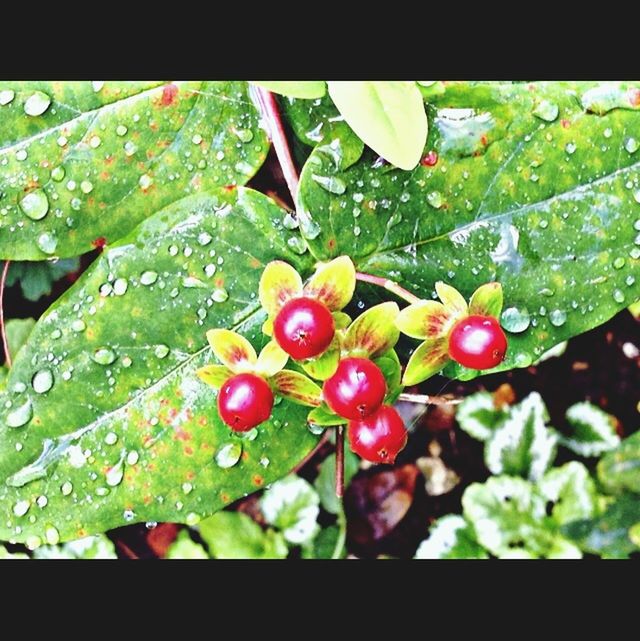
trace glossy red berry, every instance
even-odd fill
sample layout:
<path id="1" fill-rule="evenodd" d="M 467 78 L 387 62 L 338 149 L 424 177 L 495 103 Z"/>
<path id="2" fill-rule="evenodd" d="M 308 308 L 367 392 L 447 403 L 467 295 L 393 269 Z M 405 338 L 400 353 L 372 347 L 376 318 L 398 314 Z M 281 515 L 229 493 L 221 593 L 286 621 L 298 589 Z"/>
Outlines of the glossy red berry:
<path id="1" fill-rule="evenodd" d="M 325 351 L 332 341 L 335 331 L 335 325 L 333 317 L 329 309 L 323 304 L 314 299 L 303 297 L 289 300 L 279 312 L 274 321 L 274 337 L 282 349 L 295 359 L 300 360 L 314 357 Z"/>
<path id="2" fill-rule="evenodd" d="M 237 374 L 229 379 L 221 386 L 218 397 L 218 410 L 223 421 L 235 431 L 244 432 L 267 420 L 270 416 L 274 401 L 274 395 L 268 384 L 263 378 L 251 373 Z"/>
<path id="3" fill-rule="evenodd" d="M 388 405 L 382 405 L 375 413 L 363 419 L 350 421 L 348 425 L 348 437 L 351 449 L 362 458 L 373 463 L 393 463 L 397 455 L 406 445 L 408 434 L 401 417 L 393 407 Z"/>
<path id="4" fill-rule="evenodd" d="M 454 326 L 449 338 L 449 356 L 462 365 L 472 369 L 481 370 L 493 368 L 503 361 L 507 348 L 507 339 L 497 320 L 489 316 L 471 315 L 457 322 Z"/>
<path id="5" fill-rule="evenodd" d="M 377 410 L 383 402 L 386 391 L 386 381 L 379 367 L 369 359 L 361 358 L 346 358 L 341 360 L 335 373 L 323 384 L 323 397 L 327 404 L 336 414 L 349 419 L 359 419 L 368 416 Z"/>

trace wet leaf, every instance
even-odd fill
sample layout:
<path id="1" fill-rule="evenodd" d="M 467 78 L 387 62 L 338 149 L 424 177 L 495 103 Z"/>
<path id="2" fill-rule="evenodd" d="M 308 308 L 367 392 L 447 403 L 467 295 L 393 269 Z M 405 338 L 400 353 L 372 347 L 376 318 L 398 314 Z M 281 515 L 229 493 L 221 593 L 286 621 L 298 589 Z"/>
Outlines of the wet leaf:
<path id="1" fill-rule="evenodd" d="M 640 150 L 629 152 L 624 142 L 640 125 L 640 110 L 614 108 L 599 116 L 587 112 L 576 98 L 601 85 L 595 82 L 485 83 L 450 82 L 442 95 L 429 98 L 430 133 L 424 149 L 424 162 L 410 173 L 376 162 L 376 155 L 366 150 L 359 161 L 345 170 L 338 169 L 326 155 L 316 150 L 310 156 L 301 174 L 299 201 L 321 231 L 312 237 L 301 231 L 318 261 L 348 253 L 359 271 L 393 279 L 426 301 L 435 297 L 434 282 L 441 280 L 457 288 L 466 298 L 487 281 L 502 284 L 505 308 L 500 318 L 510 340 L 506 359 L 496 370 L 530 366 L 546 349 L 602 323 L 640 297 L 640 281 L 635 274 L 640 256 L 637 222 L 640 218 L 637 172 Z M 532 113 L 543 99 L 558 106 L 558 117 L 549 123 Z M 452 378 L 472 379 L 478 374 L 451 362 L 443 373 Z M 313 179 L 312 175 L 340 181 L 344 188 L 337 194 Z M 624 91 L 640 88 L 639 83 L 626 83 Z"/>
<path id="2" fill-rule="evenodd" d="M 438 338 L 434 339 L 427 339 L 414 350 L 407 364 L 405 372 L 402 379 L 402 383 L 407 386 L 416 384 L 425 380 L 437 373 L 443 368 L 449 359 L 448 352 L 448 344 L 446 338 Z"/>
<path id="3" fill-rule="evenodd" d="M 5 329 L 9 351 L 13 360 L 15 360 L 20 350 L 26 342 L 36 323 L 35 319 L 29 318 L 24 319 L 11 319 L 5 322 Z"/>
<path id="4" fill-rule="evenodd" d="M 248 83 L 227 81 L 121 82 L 2 81 L 0 91 L 14 91 L 14 99 L 0 105 L 0 142 L 3 224 L 0 230 L 0 257 L 16 260 L 43 260 L 52 256 L 67 257 L 84 253 L 106 241 L 111 244 L 152 213 L 185 196 L 227 185 L 242 185 L 251 178 L 264 159 L 268 148 L 264 132 L 258 126 L 258 114 L 247 94 Z"/>
<path id="5" fill-rule="evenodd" d="M 81 278 L 42 316 L 11 370 L 0 416 L 0 511 L 8 516 L 0 523 L 0 539 L 46 543 L 47 528 L 56 527 L 62 541 L 136 522 L 163 521 L 192 524 L 246 493 L 259 489 L 287 473 L 318 441 L 306 426 L 307 410 L 285 401 L 275 406 L 272 418 L 258 427 L 252 440 L 234 435 L 216 414 L 216 392 L 197 377 L 196 370 L 215 361 L 206 339 L 206 330 L 217 327 L 234 329 L 259 348 L 265 340 L 260 328 L 266 317 L 254 295 L 264 266 L 279 255 L 308 275 L 312 272 L 311 260 L 288 250 L 287 236 L 279 227 L 283 211 L 265 196 L 243 187 L 235 191 L 189 197 L 152 216 L 128 237 L 104 251 Z M 233 465 L 220 467 L 221 451 L 240 445 L 241 455 Z M 147 272 L 155 272 L 157 279 L 141 278 Z M 201 244 L 205 232 L 212 240 Z"/>
<path id="6" fill-rule="evenodd" d="M 399 337 L 399 332 L 395 324 L 395 320 L 399 311 L 397 304 L 393 302 L 386 302 L 374 306 L 368 309 L 355 319 L 346 331 L 342 345 L 343 354 L 367 358 L 380 356 L 395 346 Z"/>
<path id="7" fill-rule="evenodd" d="M 319 80 L 312 80 L 310 81 L 251 81 L 257 85 L 263 87 L 273 92 L 287 96 L 303 99 L 311 99 L 320 98 L 326 94 L 326 82 Z"/>
<path id="8" fill-rule="evenodd" d="M 437 520 L 430 528 L 430 536 L 419 545 L 414 558 L 419 559 L 485 559 L 490 556 L 476 540 L 473 529 L 461 515 L 447 515 Z"/>
<path id="9" fill-rule="evenodd" d="M 322 391 L 320 387 L 310 379 L 303 374 L 292 370 L 282 370 L 274 375 L 271 380 L 278 393 L 286 399 L 299 404 L 312 407 L 319 406 L 322 401 Z"/>

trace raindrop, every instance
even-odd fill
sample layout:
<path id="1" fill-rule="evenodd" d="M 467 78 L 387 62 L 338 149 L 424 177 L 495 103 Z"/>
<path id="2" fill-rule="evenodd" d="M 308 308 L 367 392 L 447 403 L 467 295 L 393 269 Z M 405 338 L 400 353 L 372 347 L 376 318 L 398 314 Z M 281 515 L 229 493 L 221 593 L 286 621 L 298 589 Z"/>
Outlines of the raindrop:
<path id="1" fill-rule="evenodd" d="M 37 240 L 37 244 L 40 250 L 44 253 L 49 255 L 54 253 L 56 249 L 57 245 L 57 238 L 53 232 L 45 232 L 39 236 Z"/>
<path id="2" fill-rule="evenodd" d="M 125 136 L 128 130 L 126 126 L 122 125 L 118 125 L 116 129 L 116 134 L 119 136 Z"/>
<path id="3" fill-rule="evenodd" d="M 621 269 L 625 264 L 625 259 L 622 257 L 617 257 L 613 262 L 613 267 L 616 269 Z"/>
<path id="4" fill-rule="evenodd" d="M 238 441 L 233 443 L 229 443 L 221 448 L 215 458 L 217 465 L 222 468 L 229 468 L 235 465 L 240 459 L 242 451 L 242 445 Z"/>
<path id="5" fill-rule="evenodd" d="M 307 246 L 303 238 L 299 236 L 293 236 L 287 240 L 287 244 L 291 250 L 300 255 L 304 254 L 307 250 Z"/>
<path id="6" fill-rule="evenodd" d="M 29 193 L 23 197 L 19 204 L 24 214 L 33 220 L 39 220 L 45 217 L 49 209 L 49 202 L 46 194 L 42 189 L 38 189 Z"/>
<path id="7" fill-rule="evenodd" d="M 212 298 L 214 302 L 219 303 L 225 302 L 229 297 L 227 290 L 223 288 L 215 288 L 212 294 Z"/>
<path id="8" fill-rule="evenodd" d="M 613 133 L 611 128 L 606 128 L 603 133 L 603 134 L 605 138 L 609 138 L 612 136 L 612 132 Z"/>
<path id="9" fill-rule="evenodd" d="M 346 183 L 340 178 L 333 176 L 329 177 L 312 174 L 312 179 L 328 192 L 338 195 L 345 193 L 346 189 Z"/>
<path id="10" fill-rule="evenodd" d="M 129 141 L 128 141 L 124 144 L 124 148 L 125 154 L 128 157 L 132 156 L 136 151 L 137 150 L 136 146 L 133 142 Z"/>
<path id="11" fill-rule="evenodd" d="M 24 102 L 24 112 L 30 116 L 40 116 L 47 110 L 51 103 L 51 98 L 45 93 L 40 91 L 36 91 Z"/>
<path id="12" fill-rule="evenodd" d="M 80 319 L 76 319 L 71 323 L 71 327 L 72 331 L 77 332 L 77 333 L 82 332 L 86 329 L 86 325 L 84 321 Z"/>
<path id="13" fill-rule="evenodd" d="M 194 134 L 192 138 L 192 139 L 193 144 L 199 145 L 202 141 L 203 140 L 201 135 L 199 134 Z"/>
<path id="14" fill-rule="evenodd" d="M 427 194 L 427 201 L 430 205 L 436 209 L 442 207 L 444 201 L 442 194 L 438 191 L 433 191 Z"/>
<path id="15" fill-rule="evenodd" d="M 97 93 L 97 92 L 101 91 L 104 86 L 105 82 L 103 81 L 92 81 L 92 87 L 93 91 Z"/>
<path id="16" fill-rule="evenodd" d="M 143 174 L 139 179 L 139 183 L 140 187 L 144 190 L 146 190 L 152 185 L 153 181 L 153 179 L 147 174 Z"/>
<path id="17" fill-rule="evenodd" d="M 307 426 L 310 432 L 315 435 L 320 435 L 324 433 L 325 429 L 323 426 L 314 424 L 315 423 L 307 423 Z"/>
<path id="18" fill-rule="evenodd" d="M 566 313 L 563 310 L 558 309 L 552 310 L 549 315 L 549 319 L 552 325 L 559 327 L 563 325 L 566 321 L 567 317 Z"/>
<path id="19" fill-rule="evenodd" d="M 158 277 L 157 272 L 153 271 L 146 271 L 141 274 L 140 280 L 141 285 L 150 285 L 156 282 Z"/>
<path id="20" fill-rule="evenodd" d="M 14 428 L 23 426 L 31 420 L 33 413 L 32 404 L 30 399 L 27 399 L 24 403 L 7 414 L 5 420 L 7 425 Z"/>
<path id="21" fill-rule="evenodd" d="M 283 225 L 286 229 L 291 230 L 297 229 L 299 225 L 297 218 L 289 211 L 285 216 L 283 220 Z"/>
<path id="22" fill-rule="evenodd" d="M 576 151 L 577 147 L 576 143 L 570 142 L 565 145 L 565 150 L 568 154 L 572 154 Z"/>
<path id="23" fill-rule="evenodd" d="M 189 494 L 193 489 L 193 485 L 191 483 L 187 482 L 186 482 L 182 484 L 182 489 L 185 494 Z"/>
<path id="24" fill-rule="evenodd" d="M 205 232 L 201 232 L 198 236 L 197 240 L 200 245 L 203 246 L 209 245 L 212 240 L 212 236 L 209 233 Z"/>
<path id="25" fill-rule="evenodd" d="M 126 293 L 128 287 L 128 283 L 126 279 L 122 278 L 117 278 L 113 284 L 113 291 L 116 296 L 120 296 Z"/>
<path id="26" fill-rule="evenodd" d="M 615 289 L 617 290 L 614 290 L 613 295 L 614 300 L 618 303 L 623 303 L 625 300 L 625 295 L 623 291 L 619 289 Z"/>
<path id="27" fill-rule="evenodd" d="M 636 190 L 635 190 L 633 194 L 634 200 L 638 203 L 640 203 L 640 189 Z"/>
<path id="28" fill-rule="evenodd" d="M 13 512 L 15 516 L 21 517 L 25 515 L 29 511 L 30 507 L 30 502 L 27 500 L 19 500 L 13 507 Z"/>
<path id="29" fill-rule="evenodd" d="M 27 152 L 26 149 L 19 149 L 16 153 L 16 158 L 18 161 L 22 161 L 26 160 L 27 156 Z"/>
<path id="30" fill-rule="evenodd" d="M 58 166 L 51 171 L 51 179 L 57 182 L 61 182 L 64 179 L 65 175 L 65 171 L 64 167 L 60 166 Z"/>
<path id="31" fill-rule="evenodd" d="M 205 273 L 208 277 L 212 277 L 216 272 L 217 268 L 216 265 L 212 264 L 207 264 L 204 269 Z"/>
<path id="32" fill-rule="evenodd" d="M 90 147 L 94 149 L 98 148 L 102 142 L 100 137 L 96 135 L 95 135 L 90 138 L 89 143 Z"/>
<path id="33" fill-rule="evenodd" d="M 135 451 L 131 451 L 127 454 L 126 461 L 128 465 L 136 465 L 139 459 L 139 453 Z"/>
<path id="34" fill-rule="evenodd" d="M 50 369 L 43 369 L 35 373 L 32 380 L 32 386 L 35 392 L 39 394 L 45 393 L 51 389 L 53 385 L 53 375 Z"/>
<path id="35" fill-rule="evenodd" d="M 512 333 L 520 333 L 526 331 L 530 324 L 530 316 L 528 310 L 525 308 L 520 309 L 515 307 L 509 307 L 502 312 L 501 319 L 501 324 L 506 330 Z"/>
<path id="36" fill-rule="evenodd" d="M 81 182 L 80 187 L 80 188 L 83 193 L 88 194 L 93 190 L 93 185 L 90 181 L 86 180 Z"/>
<path id="37" fill-rule="evenodd" d="M 116 443 L 118 439 L 118 435 L 114 432 L 110 432 L 105 436 L 104 441 L 107 445 L 113 445 Z"/>
<path id="38" fill-rule="evenodd" d="M 114 362 L 116 358 L 115 353 L 109 348 L 98 348 L 92 356 L 92 360 L 97 363 L 101 365 L 108 365 Z"/>
<path id="39" fill-rule="evenodd" d="M 60 540 L 60 536 L 58 530 L 53 526 L 47 526 L 45 530 L 45 539 L 48 545 L 54 545 L 58 544 Z"/>
<path id="40" fill-rule="evenodd" d="M 71 482 L 67 481 L 66 480 L 61 487 L 61 493 L 65 496 L 67 496 L 71 494 L 73 490 L 73 486 Z"/>
<path id="41" fill-rule="evenodd" d="M 123 517 L 126 522 L 130 522 L 135 518 L 135 514 L 133 510 L 127 509 L 123 511 Z"/>
<path id="42" fill-rule="evenodd" d="M 547 122 L 552 122 L 558 117 L 559 111 L 558 105 L 547 100 L 542 100 L 536 107 L 533 111 L 533 114 L 539 118 Z"/>
<path id="43" fill-rule="evenodd" d="M 14 100 L 15 96 L 14 90 L 8 89 L 0 91 L 0 106 L 4 106 L 10 103 Z"/>
<path id="44" fill-rule="evenodd" d="M 169 354 L 170 350 L 168 346 L 164 344 L 160 344 L 155 347 L 154 353 L 156 357 L 161 359 L 166 357 Z"/>
<path id="45" fill-rule="evenodd" d="M 45 507 L 48 503 L 48 499 L 45 495 L 41 495 L 37 498 L 36 503 L 41 509 Z"/>
<path id="46" fill-rule="evenodd" d="M 252 130 L 243 129 L 235 130 L 236 135 L 243 143 L 247 143 L 252 140 L 254 136 Z"/>
<path id="47" fill-rule="evenodd" d="M 118 485 L 122 482 L 124 472 L 124 452 L 123 454 L 118 462 L 106 472 L 105 478 L 107 486 L 114 487 Z"/>
<path id="48" fill-rule="evenodd" d="M 196 525 L 201 519 L 200 516 L 193 512 L 186 515 L 186 524 L 190 526 Z"/>
<path id="49" fill-rule="evenodd" d="M 640 147 L 640 143 L 634 138 L 633 137 L 629 137 L 625 142 L 624 146 L 625 146 L 626 151 L 631 154 L 636 152 Z"/>

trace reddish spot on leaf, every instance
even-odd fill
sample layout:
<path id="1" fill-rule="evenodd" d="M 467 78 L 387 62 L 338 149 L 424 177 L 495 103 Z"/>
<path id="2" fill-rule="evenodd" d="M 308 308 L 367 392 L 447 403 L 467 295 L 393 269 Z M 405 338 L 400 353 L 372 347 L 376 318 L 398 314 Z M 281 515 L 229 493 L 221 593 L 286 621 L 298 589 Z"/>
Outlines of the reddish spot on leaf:
<path id="1" fill-rule="evenodd" d="M 329 250 L 334 250 L 336 246 L 336 239 L 334 238 L 329 239 L 329 240 L 327 245 Z"/>
<path id="2" fill-rule="evenodd" d="M 100 179 L 104 181 L 106 181 L 110 178 L 110 174 L 108 172 L 104 171 L 100 173 Z"/>
<path id="3" fill-rule="evenodd" d="M 111 165 L 115 159 L 116 158 L 112 155 L 110 155 L 106 157 L 104 163 L 106 165 Z"/>
<path id="4" fill-rule="evenodd" d="M 77 532 L 78 536 L 78 538 L 83 538 L 87 536 L 87 532 L 84 528 L 80 528 Z"/>
<path id="5" fill-rule="evenodd" d="M 228 192 L 233 192 L 238 187 L 235 185 L 225 185 L 223 189 Z"/>
<path id="6" fill-rule="evenodd" d="M 144 504 L 147 505 L 151 504 L 153 500 L 153 497 L 150 495 L 146 495 L 143 499 Z"/>
<path id="7" fill-rule="evenodd" d="M 93 240 L 91 244 L 95 248 L 101 250 L 104 248 L 107 243 L 107 239 L 105 237 L 101 236 Z"/>
<path id="8" fill-rule="evenodd" d="M 192 436 L 190 432 L 186 432 L 180 428 L 177 428 L 175 432 L 175 437 L 174 437 L 176 440 L 187 441 L 191 440 Z"/>
<path id="9" fill-rule="evenodd" d="M 640 89 L 636 88 L 630 88 L 627 93 L 628 99 L 631 106 L 634 107 L 640 106 Z"/>
<path id="10" fill-rule="evenodd" d="M 196 475 L 195 472 L 191 471 L 187 473 L 186 478 L 188 480 L 192 480 L 194 479 Z"/>
<path id="11" fill-rule="evenodd" d="M 480 140 L 482 145 L 486 146 L 488 143 L 488 139 L 486 135 L 484 134 L 482 134 Z"/>
<path id="12" fill-rule="evenodd" d="M 421 160 L 421 164 L 424 166 L 435 166 L 438 161 L 438 154 L 434 150 L 430 150 Z"/>
<path id="13" fill-rule="evenodd" d="M 198 424 L 201 426 L 206 426 L 208 422 L 206 417 L 205 416 L 201 416 L 198 420 Z"/>
<path id="14" fill-rule="evenodd" d="M 221 500 L 225 503 L 227 503 L 230 501 L 230 497 L 226 492 L 222 492 L 220 495 Z"/>
<path id="15" fill-rule="evenodd" d="M 570 121 L 566 119 L 562 119 L 561 122 L 561 126 L 566 129 L 570 127 L 571 125 Z"/>
<path id="16" fill-rule="evenodd" d="M 246 462 L 247 461 L 249 460 L 250 456 L 247 451 L 243 451 L 241 456 L 242 460 Z"/>
<path id="17" fill-rule="evenodd" d="M 193 453 L 194 451 L 192 447 L 188 446 L 187 445 L 184 449 L 184 451 L 185 455 L 189 456 L 193 455 Z"/>
<path id="18" fill-rule="evenodd" d="M 165 86 L 164 85 L 161 101 L 161 106 L 167 106 L 172 105 L 179 91 L 178 87 L 174 84 L 170 84 Z"/>
<path id="19" fill-rule="evenodd" d="M 254 475 L 252 479 L 253 484 L 258 487 L 263 485 L 264 481 L 263 477 L 259 475 Z"/>

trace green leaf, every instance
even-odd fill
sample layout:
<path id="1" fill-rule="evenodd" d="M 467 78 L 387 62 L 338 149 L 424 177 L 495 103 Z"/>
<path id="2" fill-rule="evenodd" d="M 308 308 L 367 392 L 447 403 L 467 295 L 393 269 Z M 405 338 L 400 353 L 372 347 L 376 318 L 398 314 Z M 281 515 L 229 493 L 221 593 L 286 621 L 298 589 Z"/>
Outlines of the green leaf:
<path id="1" fill-rule="evenodd" d="M 489 440 L 499 425 L 505 420 L 509 412 L 502 408 L 496 408 L 493 393 L 481 391 L 474 394 L 466 398 L 458 407 L 456 413 L 456 419 L 462 429 L 474 438 L 481 441 L 485 441 Z"/>
<path id="2" fill-rule="evenodd" d="M 319 426 L 337 426 L 346 424 L 348 420 L 339 416 L 329 409 L 327 405 L 324 402 L 322 405 L 310 411 L 307 418 L 307 421 L 312 424 Z"/>
<path id="3" fill-rule="evenodd" d="M 253 370 L 257 361 L 257 355 L 253 346 L 246 338 L 235 332 L 227 329 L 217 328 L 208 331 L 206 334 L 207 340 L 215 357 L 217 358 L 219 362 L 234 373 L 239 373 Z"/>
<path id="4" fill-rule="evenodd" d="M 277 342 L 273 340 L 268 342 L 260 352 L 256 365 L 256 372 L 261 375 L 268 377 L 274 376 L 278 372 L 284 368 L 290 356 L 277 344 Z"/>
<path id="5" fill-rule="evenodd" d="M 322 381 L 326 380 L 334 374 L 340 361 L 341 354 L 339 333 L 337 331 L 330 345 L 320 356 L 302 361 L 299 364 L 306 373 L 313 378 Z"/>
<path id="6" fill-rule="evenodd" d="M 303 374 L 296 371 L 286 369 L 274 374 L 271 380 L 278 393 L 286 399 L 298 404 L 314 407 L 320 405 L 322 401 L 322 390 L 317 384 Z"/>
<path id="7" fill-rule="evenodd" d="M 478 542 L 496 556 L 505 558 L 517 553 L 523 552 L 530 558 L 577 558 L 581 556 L 579 550 L 563 539 L 559 532 L 555 522 L 545 516 L 545 501 L 530 482 L 518 478 L 506 476 L 496 476 L 488 479 L 484 484 L 474 483 L 467 488 L 462 499 L 464 515 L 467 520 L 474 527 Z"/>
<path id="8" fill-rule="evenodd" d="M 380 356 L 395 346 L 399 337 L 399 332 L 395 324 L 395 320 L 399 312 L 398 305 L 394 302 L 387 302 L 373 306 L 361 314 L 349 327 L 346 331 L 342 345 L 343 354 L 368 358 Z"/>
<path id="9" fill-rule="evenodd" d="M 428 125 L 421 94 L 413 81 L 328 81 L 328 87 L 330 96 L 347 123 L 362 140 L 378 154 L 394 165 L 406 170 L 412 170 L 419 162 L 427 139 Z"/>
<path id="10" fill-rule="evenodd" d="M 610 505 L 602 516 L 591 520 L 581 520 L 566 524 L 562 529 L 565 536 L 576 543 L 583 551 L 600 555 L 605 558 L 628 558 L 631 553 L 640 551 L 640 547 L 637 543 L 636 532 L 637 525 L 640 521 L 640 502 L 636 495 L 623 494 Z"/>
<path id="11" fill-rule="evenodd" d="M 448 515 L 438 519 L 430 528 L 429 538 L 423 541 L 419 546 L 414 557 L 418 559 L 485 559 L 489 556 L 482 546 L 477 542 L 472 528 L 460 515 Z"/>
<path id="12" fill-rule="evenodd" d="M 557 436 L 554 430 L 547 428 L 545 423 L 548 419 L 548 413 L 540 395 L 536 392 L 532 392 L 522 402 L 510 408 L 508 417 L 496 427 L 485 445 L 485 462 L 489 470 L 494 474 L 520 475 L 533 481 L 539 480 L 553 462 L 556 454 Z"/>
<path id="13" fill-rule="evenodd" d="M 283 257 L 309 275 L 313 267 L 308 257 L 291 252 L 281 222 L 284 212 L 265 196 L 248 189 L 189 197 L 153 215 L 128 237 L 103 252 L 77 282 L 42 316 L 12 367 L 0 413 L 0 512 L 7 515 L 0 523 L 0 540 L 44 542 L 48 527 L 55 527 L 63 541 L 135 522 L 160 521 L 194 523 L 245 494 L 269 484 L 290 471 L 318 442 L 306 427 L 307 410 L 284 401 L 274 407 L 272 418 L 257 428 L 254 440 L 237 436 L 219 419 L 216 409 L 217 393 L 197 377 L 196 370 L 215 361 L 204 335 L 209 328 L 224 327 L 236 330 L 259 348 L 265 339 L 260 329 L 266 317 L 255 297 L 262 268 L 277 255 Z M 223 455 L 230 449 L 240 449 L 236 458 Z M 141 278 L 152 271 L 158 278 Z M 79 319 L 87 326 L 77 332 Z"/>
<path id="14" fill-rule="evenodd" d="M 80 258 L 70 258 L 61 260 L 41 262 L 12 262 L 8 272 L 6 284 L 10 287 L 19 282 L 24 297 L 28 300 L 33 302 L 37 301 L 43 296 L 51 294 L 53 284 L 68 274 L 78 271 L 80 267 Z"/>
<path id="15" fill-rule="evenodd" d="M 285 559 L 289 551 L 282 535 L 272 530 L 263 531 L 261 527 L 247 515 L 239 512 L 233 512 L 221 511 L 206 519 L 199 524 L 198 529 L 202 538 L 208 546 L 211 554 L 216 559 Z"/>
<path id="16" fill-rule="evenodd" d="M 318 267 L 304 288 L 304 295 L 315 298 L 326 305 L 333 313 L 343 309 L 351 300 L 355 289 L 356 277 L 353 261 L 347 256 L 342 256 Z"/>
<path id="17" fill-rule="evenodd" d="M 104 535 L 96 535 L 69 542 L 62 545 L 48 545 L 40 547 L 34 551 L 34 558 L 39 559 L 116 559 L 117 557 L 114 544 Z"/>
<path id="18" fill-rule="evenodd" d="M 493 316 L 491 317 L 499 318 L 501 314 L 503 305 L 503 293 L 501 283 L 488 283 L 478 288 L 472 295 L 469 304 L 469 314 L 474 315 Z"/>
<path id="19" fill-rule="evenodd" d="M 640 161 L 640 149 L 634 151 L 628 140 L 640 127 L 640 111 L 616 108 L 599 117 L 585 111 L 577 99 L 600 83 L 587 82 L 497 83 L 450 82 L 442 96 L 434 96 L 429 107 L 430 133 L 425 149 L 435 152 L 435 164 L 422 164 L 409 173 L 376 163 L 374 154 L 366 151 L 357 163 L 341 171 L 323 154 L 314 150 L 302 170 L 298 201 L 310 213 L 319 232 L 310 235 L 301 230 L 318 261 L 345 254 L 351 255 L 358 271 L 395 280 L 425 301 L 435 297 L 434 282 L 446 281 L 468 298 L 481 284 L 499 282 L 504 292 L 503 326 L 508 332 L 509 347 L 505 361 L 495 371 L 529 366 L 546 350 L 605 321 L 640 297 L 638 230 L 633 227 L 640 214 L 635 181 Z M 542 99 L 557 104 L 560 115 L 552 122 L 542 121 L 532 113 Z M 451 362 L 443 373 L 452 378 L 471 379 L 479 374 Z M 330 191 L 312 176 L 340 182 L 343 188 L 339 194 Z"/>
<path id="20" fill-rule="evenodd" d="M 27 554 L 21 553 L 12 553 L 8 552 L 4 546 L 0 545 L 0 560 L 23 560 L 29 558 Z"/>
<path id="21" fill-rule="evenodd" d="M 251 81 L 256 85 L 263 87 L 272 92 L 295 98 L 304 99 L 311 99 L 322 98 L 326 93 L 326 82 L 319 80 L 313 80 L 309 81 Z"/>
<path id="22" fill-rule="evenodd" d="M 387 393 L 385 397 L 385 403 L 392 404 L 397 398 L 403 388 L 401 382 L 401 364 L 398 356 L 395 350 L 391 349 L 373 361 L 381 370 L 387 384 Z"/>
<path id="23" fill-rule="evenodd" d="M 304 547 L 302 553 L 302 557 L 306 559 L 333 559 L 344 558 L 346 555 L 346 549 L 344 543 L 344 537 L 339 527 L 335 526 L 330 526 L 319 531 L 317 535 L 310 544 Z"/>
<path id="24" fill-rule="evenodd" d="M 248 83 L 227 81 L 113 82 L 2 81 L 0 91 L 15 91 L 14 99 L 0 107 L 0 142 L 3 224 L 0 228 L 0 257 L 15 260 L 43 260 L 52 256 L 67 257 L 87 252 L 104 239 L 110 244 L 127 233 L 148 215 L 185 196 L 218 187 L 245 184 L 265 159 L 268 147 L 265 134 L 258 126 L 259 116 L 247 93 Z M 37 91 L 47 95 L 51 103 L 41 115 L 28 115 L 29 101 Z"/>
<path id="25" fill-rule="evenodd" d="M 273 484 L 266 490 L 260 501 L 261 509 L 267 522 L 282 531 L 286 541 L 295 545 L 305 544 L 314 537 L 318 529 L 316 521 L 319 513 L 319 498 L 314 488 L 305 480 L 293 474 Z"/>
<path id="26" fill-rule="evenodd" d="M 543 476 L 538 485 L 538 490 L 547 502 L 553 503 L 552 507 L 547 504 L 547 514 L 550 507 L 552 511 L 551 515 L 556 522 L 561 525 L 575 520 L 593 517 L 596 512 L 598 496 L 594 482 L 585 466 L 577 461 L 572 461 L 560 467 L 550 470 Z"/>
<path id="27" fill-rule="evenodd" d="M 190 560 L 199 559 L 210 559 L 203 546 L 193 541 L 190 536 L 188 530 L 181 530 L 175 540 L 168 548 L 165 558 L 168 559 Z"/>
<path id="28" fill-rule="evenodd" d="M 442 370 L 449 359 L 448 352 L 448 343 L 446 338 L 439 338 L 435 339 L 427 339 L 414 350 L 407 364 L 402 380 L 403 385 L 409 386 L 419 383 L 427 379 Z"/>
<path id="29" fill-rule="evenodd" d="M 567 410 L 566 417 L 567 421 L 572 428 L 570 436 L 561 436 L 561 443 L 577 454 L 585 457 L 598 456 L 617 447 L 620 443 L 620 439 L 615 430 L 616 423 L 615 418 L 605 412 L 598 407 L 588 402 L 581 402 L 573 405 Z"/>
<path id="30" fill-rule="evenodd" d="M 20 350 L 26 342 L 36 323 L 35 319 L 29 318 L 24 319 L 11 319 L 5 322 L 5 329 L 9 351 L 13 360 L 16 359 Z"/>
<path id="31" fill-rule="evenodd" d="M 342 502 L 336 495 L 335 477 L 336 469 L 336 459 L 335 454 L 331 454 L 324 460 L 320 466 L 319 473 L 314 483 L 314 486 L 318 494 L 322 507 L 328 512 L 332 514 L 338 514 L 343 510 Z M 359 458 L 352 452 L 345 447 L 344 458 L 344 483 L 346 488 L 358 470 L 359 466 Z"/>
<path id="32" fill-rule="evenodd" d="M 600 461 L 597 468 L 598 477 L 602 484 L 609 492 L 616 493 L 622 492 L 627 490 L 633 492 L 640 493 L 640 432 L 636 432 L 625 440 L 614 450 L 606 454 Z"/>

